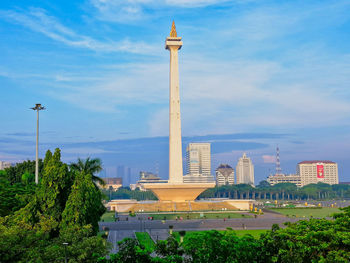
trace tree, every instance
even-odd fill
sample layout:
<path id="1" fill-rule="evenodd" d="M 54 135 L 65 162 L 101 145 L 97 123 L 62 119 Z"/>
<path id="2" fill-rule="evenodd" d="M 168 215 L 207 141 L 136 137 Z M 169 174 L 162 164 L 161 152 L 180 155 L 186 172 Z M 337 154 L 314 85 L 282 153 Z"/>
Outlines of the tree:
<path id="1" fill-rule="evenodd" d="M 236 262 L 256 262 L 258 261 L 260 246 L 260 242 L 249 235 L 247 235 L 242 238 L 237 237 L 234 231 L 225 231 L 223 234 L 215 230 L 205 231 L 191 234 L 184 242 L 183 246 L 186 255 L 190 257 L 190 262 L 207 263 Z"/>
<path id="2" fill-rule="evenodd" d="M 106 246 L 106 241 L 100 237 L 92 236 L 92 231 L 91 227 L 87 226 L 80 228 L 68 228 L 63 231 L 59 237 L 51 238 L 48 232 L 45 228 L 39 229 L 31 227 L 29 224 L 22 223 L 10 227 L 6 227 L 2 224 L 0 218 L 0 254 L 1 262 L 6 263 L 23 262 L 36 262 L 40 263 L 53 262 L 64 262 L 65 254 L 63 242 L 67 242 L 67 256 L 69 262 L 90 263 L 96 262 L 98 258 L 106 254 L 108 246 Z"/>
<path id="3" fill-rule="evenodd" d="M 260 181 L 258 185 L 255 187 L 260 188 L 267 188 L 271 186 L 269 182 L 265 180 L 261 180 L 263 181 Z"/>
<path id="4" fill-rule="evenodd" d="M 70 164 L 70 169 L 75 172 L 83 172 L 86 174 L 91 174 L 93 182 L 96 184 L 97 183 L 101 185 L 105 185 L 105 184 L 104 180 L 94 174 L 101 172 L 99 171 L 102 171 L 102 164 L 101 160 L 97 158 L 95 159 L 90 159 L 90 157 L 86 158 L 88 159 L 83 160 L 79 158 L 78 159 L 77 163 L 74 163 Z"/>
<path id="5" fill-rule="evenodd" d="M 62 218 L 62 214 L 65 208 L 66 202 L 70 193 L 73 180 L 73 175 L 68 170 L 68 166 L 60 160 L 61 158 L 60 149 L 57 148 L 52 156 L 51 151 L 47 150 L 44 162 L 44 168 L 42 174 L 42 179 L 39 184 L 33 197 L 25 207 L 15 213 L 12 217 L 7 219 L 8 224 L 12 225 L 21 222 L 25 222 L 34 227 L 44 223 L 46 228 L 50 228 L 50 237 L 57 237 L 59 233 L 59 224 Z"/>
<path id="6" fill-rule="evenodd" d="M 286 229 L 281 229 L 276 225 L 269 231 L 261 237 L 262 246 L 261 257 L 261 262 L 311 262 L 347 262 L 350 257 L 350 235 L 349 231 L 350 223 L 350 211 L 345 210 L 345 213 L 339 214 L 335 216 L 335 220 L 319 219 L 302 220 L 295 223 L 287 223 Z"/>
<path id="7" fill-rule="evenodd" d="M 138 263 L 147 263 L 152 262 L 152 257 L 150 256 L 150 252 L 145 249 L 136 239 L 127 238 L 122 241 L 117 243 L 119 247 L 119 251 L 116 255 L 111 255 L 109 261 L 102 261 L 102 258 L 99 262 L 119 263 L 123 262 Z"/>
<path id="8" fill-rule="evenodd" d="M 25 206 L 31 199 L 36 189 L 36 185 L 30 183 L 26 184 L 18 183 L 11 184 L 5 177 L 0 176 L 0 216 L 7 216 L 11 214 Z"/>
<path id="9" fill-rule="evenodd" d="M 82 173 L 74 174 L 68 170 L 68 165 L 62 162 L 60 150 L 56 149 L 54 154 L 47 150 L 42 173 L 42 179 L 38 186 L 30 197 L 30 201 L 24 207 L 12 214 L 0 219 L 0 262 L 62 262 L 64 258 L 64 251 L 63 242 L 68 242 L 67 251 L 70 262 L 96 262 L 98 258 L 106 254 L 107 250 L 106 242 L 102 237 L 94 236 L 98 230 L 97 222 L 104 208 L 101 202 L 102 194 L 95 186 L 92 181 L 91 175 Z M 5 179 L 0 177 L 0 191 L 3 184 L 5 191 L 1 191 L 0 194 L 10 192 L 19 185 L 29 188 L 32 184 L 15 183 L 11 184 Z"/>
<path id="10" fill-rule="evenodd" d="M 20 183 L 22 180 L 22 175 L 26 173 L 34 175 L 35 173 L 35 161 L 28 160 L 21 163 L 18 163 L 14 166 L 8 167 L 10 168 L 5 168 L 5 176 L 8 181 L 12 184 L 16 183 Z M 42 159 L 39 159 L 39 178 L 41 178 L 43 166 L 43 162 Z"/>
<path id="11" fill-rule="evenodd" d="M 88 225 L 92 225 L 93 232 L 95 235 L 98 231 L 98 223 L 101 217 L 106 210 L 102 203 L 103 196 L 99 189 L 94 186 L 92 179 L 92 175 L 83 171 L 79 172 L 76 172 L 75 180 L 70 194 L 64 210 L 62 215 L 61 228 L 67 228 L 65 227 L 76 225 L 81 226 Z"/>
<path id="12" fill-rule="evenodd" d="M 179 263 L 183 262 L 183 258 L 184 250 L 174 237 L 175 236 L 171 235 L 166 239 L 168 240 L 161 240 L 157 242 L 155 251 L 158 256 L 165 262 L 168 262 Z"/>
<path id="13" fill-rule="evenodd" d="M 38 188 L 37 200 L 40 206 L 40 212 L 51 217 L 58 222 L 60 222 L 62 218 L 62 214 L 65 208 L 66 203 L 71 190 L 72 183 L 74 178 L 73 174 L 68 171 L 68 166 L 61 161 L 61 154 L 60 149 L 57 148 L 53 154 L 48 150 L 46 154 L 45 161 L 41 183 L 39 189 Z"/>

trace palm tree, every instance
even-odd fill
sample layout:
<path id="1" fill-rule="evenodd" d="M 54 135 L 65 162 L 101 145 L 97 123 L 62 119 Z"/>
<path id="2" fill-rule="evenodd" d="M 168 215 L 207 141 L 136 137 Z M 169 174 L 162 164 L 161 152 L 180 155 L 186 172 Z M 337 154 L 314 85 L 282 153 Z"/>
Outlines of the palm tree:
<path id="1" fill-rule="evenodd" d="M 92 178 L 92 180 L 96 186 L 96 182 L 97 183 L 101 185 L 105 185 L 105 181 L 99 177 L 94 174 L 101 172 L 102 168 L 102 163 L 100 159 L 98 158 L 92 159 L 91 160 L 89 156 L 88 158 L 84 160 L 79 158 L 78 159 L 77 163 L 74 163 L 70 164 L 70 169 L 73 171 L 79 172 L 83 172 L 87 174 L 91 174 Z"/>

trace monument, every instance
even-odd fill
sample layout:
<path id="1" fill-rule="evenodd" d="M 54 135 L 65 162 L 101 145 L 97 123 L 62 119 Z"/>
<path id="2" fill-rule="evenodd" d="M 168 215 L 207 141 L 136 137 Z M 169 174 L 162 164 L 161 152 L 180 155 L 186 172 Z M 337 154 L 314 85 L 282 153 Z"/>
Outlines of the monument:
<path id="1" fill-rule="evenodd" d="M 182 46 L 182 38 L 177 36 L 175 24 L 173 20 L 170 36 L 166 38 L 165 48 L 170 51 L 170 59 L 169 102 L 169 178 L 168 183 L 157 183 L 145 185 L 145 188 L 151 190 L 157 196 L 160 201 L 170 201 L 177 202 L 192 201 L 196 199 L 198 195 L 208 188 L 214 187 L 216 183 L 184 183 L 183 176 L 182 148 L 181 127 L 180 101 L 179 78 L 178 51 Z"/>
<path id="2" fill-rule="evenodd" d="M 110 210 L 121 212 L 135 211 L 135 212 L 158 211 L 199 211 L 248 210 L 252 205 L 254 200 L 234 200 L 226 198 L 207 200 L 193 201 L 205 190 L 215 186 L 215 182 L 205 182 L 201 183 L 190 180 L 184 180 L 182 163 L 182 148 L 181 127 L 180 104 L 179 79 L 178 60 L 178 51 L 182 45 L 181 37 L 178 37 L 176 32 L 175 23 L 173 22 L 170 34 L 166 39 L 165 48 L 169 50 L 170 54 L 169 109 L 169 180 L 161 180 L 162 182 L 143 183 L 145 189 L 150 190 L 157 196 L 159 201 L 116 200 L 111 200 L 107 206 Z"/>

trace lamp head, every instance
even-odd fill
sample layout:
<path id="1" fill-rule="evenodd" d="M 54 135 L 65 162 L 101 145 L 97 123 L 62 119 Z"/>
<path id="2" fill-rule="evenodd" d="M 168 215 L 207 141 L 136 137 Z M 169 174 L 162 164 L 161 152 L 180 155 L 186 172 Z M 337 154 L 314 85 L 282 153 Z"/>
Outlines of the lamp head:
<path id="1" fill-rule="evenodd" d="M 38 103 L 34 105 L 36 106 L 31 108 L 31 109 L 36 110 L 43 110 L 46 108 L 40 105 L 42 104 Z"/>

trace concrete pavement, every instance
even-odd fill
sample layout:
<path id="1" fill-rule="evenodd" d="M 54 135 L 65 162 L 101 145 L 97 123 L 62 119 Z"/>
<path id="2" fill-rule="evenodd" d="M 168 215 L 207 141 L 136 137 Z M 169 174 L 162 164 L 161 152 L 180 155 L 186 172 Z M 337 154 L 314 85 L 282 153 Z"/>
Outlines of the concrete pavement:
<path id="1" fill-rule="evenodd" d="M 174 231 L 185 230 L 185 231 L 204 230 L 212 230 L 210 229 L 224 230 L 229 227 L 236 230 L 247 229 L 271 229 L 273 224 L 277 224 L 283 227 L 285 222 L 295 222 L 301 219 L 296 218 L 289 218 L 282 215 L 267 212 L 262 215 L 260 215 L 256 218 L 246 218 L 218 219 L 185 220 L 168 220 L 164 221 L 158 220 L 148 220 L 148 215 L 137 216 L 132 218 L 129 217 L 127 222 L 126 217 L 122 217 L 122 221 L 112 222 L 100 222 L 99 224 L 101 229 L 104 226 L 109 228 L 109 232 L 108 241 L 113 244 L 112 254 L 117 252 L 117 247 L 116 243 L 127 237 L 134 238 L 134 232 L 141 232 L 145 231 L 148 232 L 154 241 L 166 239 L 169 235 L 169 225 L 173 226 Z"/>

